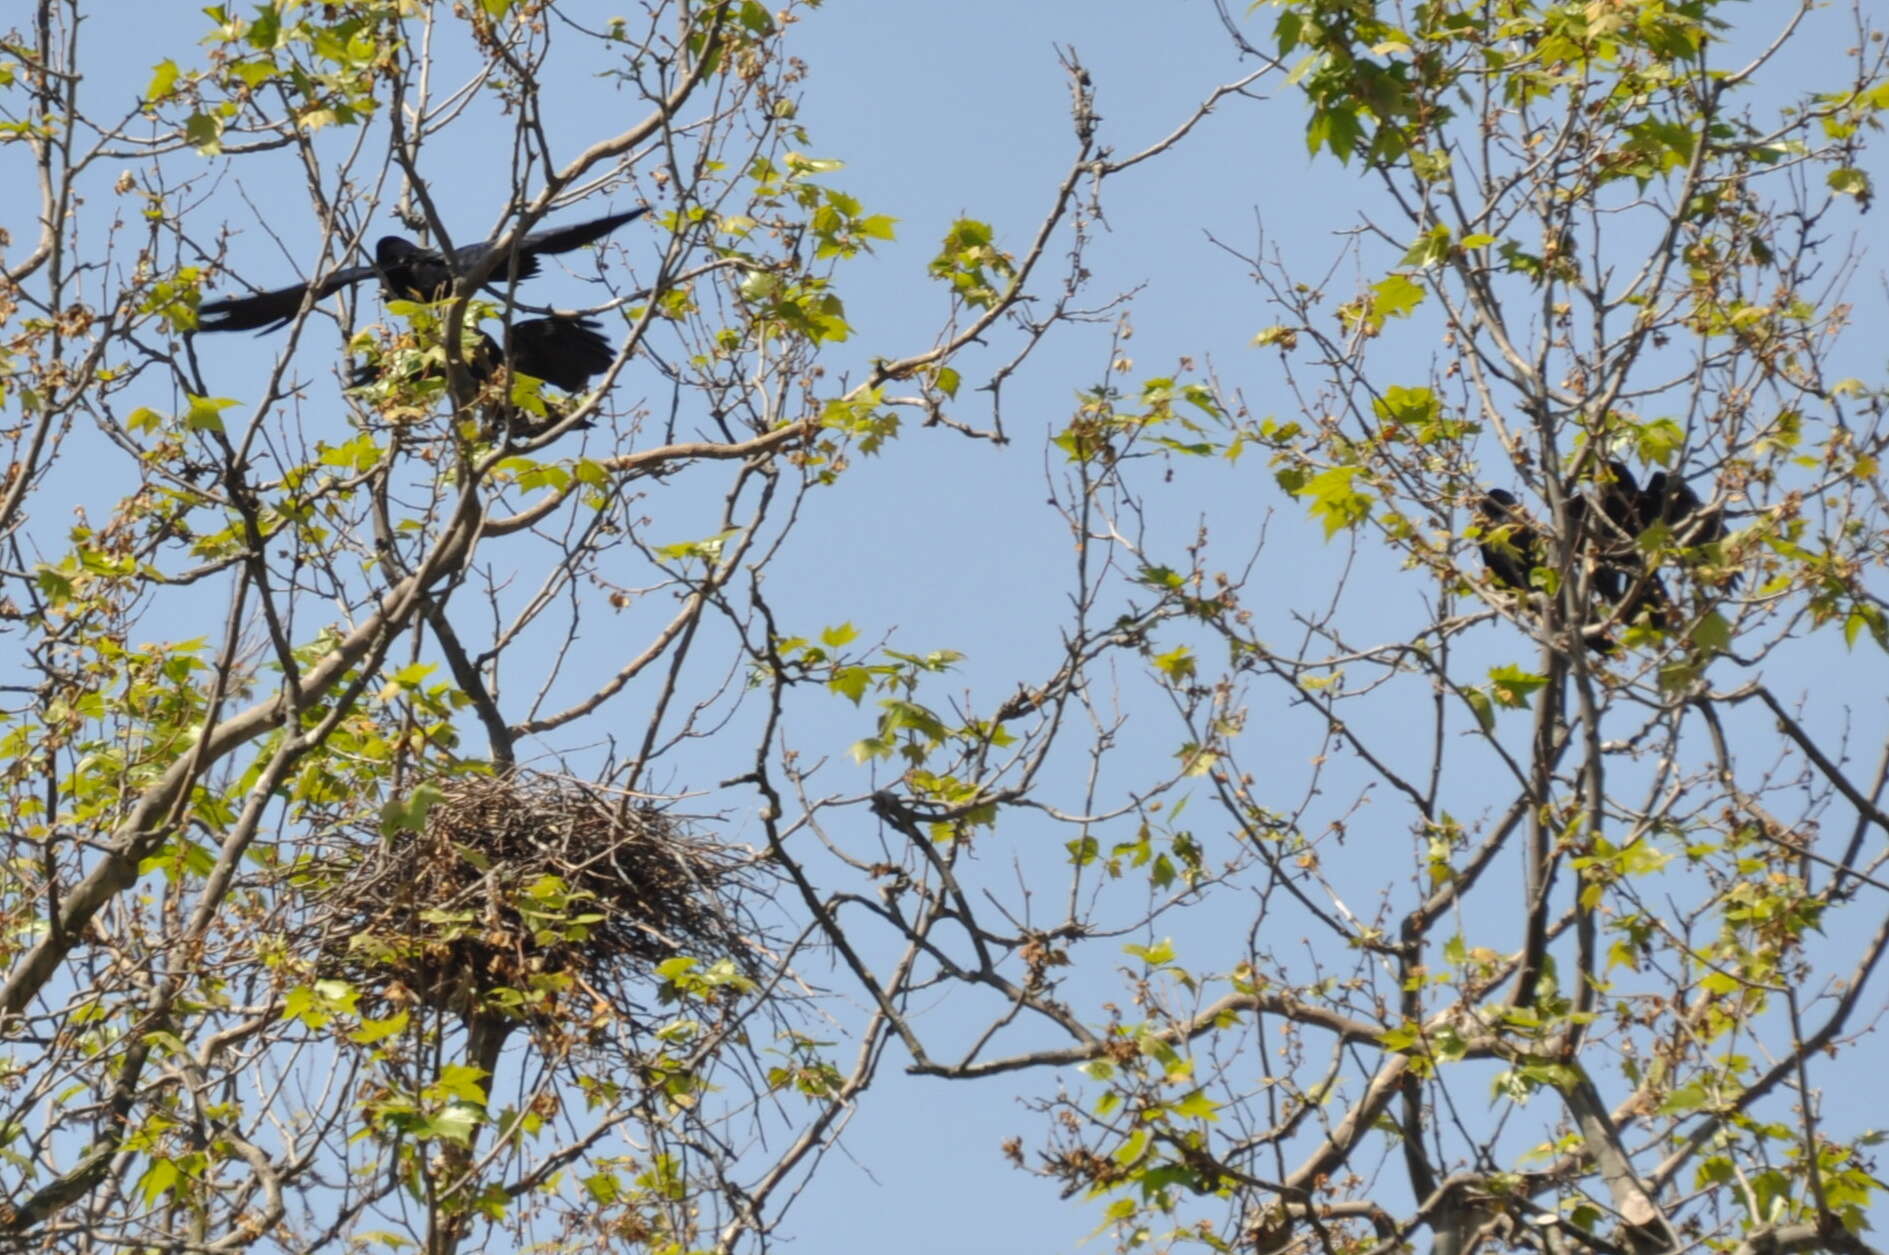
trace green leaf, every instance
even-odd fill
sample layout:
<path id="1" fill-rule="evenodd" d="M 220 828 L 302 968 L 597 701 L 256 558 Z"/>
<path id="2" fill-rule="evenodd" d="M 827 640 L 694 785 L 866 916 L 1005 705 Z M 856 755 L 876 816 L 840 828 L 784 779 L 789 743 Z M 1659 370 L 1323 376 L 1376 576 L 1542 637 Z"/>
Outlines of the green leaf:
<path id="1" fill-rule="evenodd" d="M 1176 1114 L 1189 1119 L 1217 1120 L 1218 1105 L 1208 1098 L 1203 1090 L 1197 1089 L 1171 1108 Z"/>
<path id="2" fill-rule="evenodd" d="M 1703 651 L 1714 654 L 1721 653 L 1729 646 L 1732 635 L 1729 623 L 1717 610 L 1706 613 L 1692 629 L 1690 637 L 1694 644 Z"/>
<path id="3" fill-rule="evenodd" d="M 1355 526 L 1368 517 L 1375 502 L 1373 498 L 1352 487 L 1362 468 L 1355 466 L 1339 466 L 1319 473 L 1303 483 L 1297 490 L 1297 495 L 1311 500 L 1307 511 L 1312 518 L 1322 519 L 1327 541 L 1339 531 Z"/>
<path id="4" fill-rule="evenodd" d="M 1116 1163 L 1126 1166 L 1139 1162 L 1147 1150 L 1151 1137 L 1149 1130 L 1145 1128 L 1137 1128 L 1110 1156 Z M 1129 1214 L 1133 1213 L 1134 1203 L 1131 1197 L 1120 1201 L 1129 1203 Z M 1111 1214 L 1117 1209 L 1110 1207 Z"/>
<path id="5" fill-rule="evenodd" d="M 728 540 L 742 532 L 742 528 L 737 527 L 725 530 L 713 536 L 699 540 L 680 542 L 667 546 L 659 547 L 656 551 L 659 556 L 673 560 L 699 558 L 711 564 L 719 560 L 723 548 Z"/>
<path id="6" fill-rule="evenodd" d="M 403 1010 L 385 1019 L 365 1019 L 360 1028 L 348 1034 L 348 1039 L 357 1044 L 369 1044 L 401 1033 L 407 1026 L 409 1019 L 409 1013 Z"/>
<path id="7" fill-rule="evenodd" d="M 509 399 L 513 406 L 538 419 L 544 419 L 549 416 L 547 406 L 543 396 L 544 380 L 513 370 Z"/>
<path id="8" fill-rule="evenodd" d="M 221 411 L 240 404 L 236 400 L 225 398 L 207 398 L 185 393 L 189 406 L 184 421 L 188 430 L 223 432 L 225 428 L 221 416 Z"/>
<path id="9" fill-rule="evenodd" d="M 797 173 L 824 173 L 836 171 L 844 168 L 845 164 L 842 160 L 813 158 L 791 151 L 786 154 L 785 163 L 789 168 Z"/>
<path id="10" fill-rule="evenodd" d="M 185 133 L 187 141 L 204 156 L 216 156 L 221 150 L 222 122 L 205 112 L 193 113 L 186 122 Z"/>
<path id="11" fill-rule="evenodd" d="M 1547 684 L 1547 678 L 1511 664 L 1490 669 L 1491 693 L 1497 703 L 1506 708 L 1522 709 L 1527 707 L 1529 697 Z"/>
<path id="12" fill-rule="evenodd" d="M 1659 1106 L 1658 1110 L 1661 1115 L 1680 1114 L 1696 1110 L 1707 1103 L 1708 1095 L 1699 1083 L 1691 1083 L 1674 1089 Z"/>
<path id="13" fill-rule="evenodd" d="M 144 94 L 146 104 L 152 104 L 162 101 L 170 96 L 180 75 L 180 69 L 173 60 L 167 59 L 155 65 L 153 76 Z"/>
<path id="14" fill-rule="evenodd" d="M 1838 194 L 1855 197 L 1866 203 L 1870 199 L 1871 183 L 1869 176 L 1860 169 L 1846 167 L 1833 170 L 1827 175 L 1826 182 L 1831 189 Z"/>
<path id="15" fill-rule="evenodd" d="M 1446 262 L 1450 256 L 1451 233 L 1448 227 L 1440 223 L 1434 226 L 1409 249 L 1398 264 L 1428 269 Z M 1422 297 L 1419 290 L 1418 301 Z"/>
<path id="16" fill-rule="evenodd" d="M 362 433 L 346 444 L 323 449 L 320 458 L 321 465 L 341 467 L 363 472 L 373 466 L 381 459 L 382 451 L 368 433 Z"/>
<path id="17" fill-rule="evenodd" d="M 1700 980 L 1701 987 L 1706 991 L 1716 996 L 1728 996 L 1741 990 L 1743 985 L 1734 977 L 1721 971 L 1713 970 L 1705 973 Z"/>
<path id="18" fill-rule="evenodd" d="M 829 689 L 846 697 L 855 705 L 859 704 L 870 683 L 872 674 L 869 668 L 854 666 L 837 669 L 827 682 Z"/>
<path id="19" fill-rule="evenodd" d="M 382 806 L 380 831 L 383 838 L 390 838 L 402 831 L 417 833 L 423 830 L 427 816 L 433 806 L 444 798 L 444 793 L 432 783 L 421 783 L 405 800 L 391 799 Z"/>
<path id="20" fill-rule="evenodd" d="M 402 688 L 415 688 L 427 677 L 438 669 L 438 663 L 415 662 L 403 668 L 392 676 L 390 682 Z"/>
<path id="21" fill-rule="evenodd" d="M 1440 410 L 1440 401 L 1430 388 L 1422 386 L 1410 387 L 1390 384 L 1381 397 L 1373 402 L 1373 408 L 1380 417 L 1404 423 L 1418 423 L 1432 419 Z"/>
<path id="22" fill-rule="evenodd" d="M 1674 465 L 1685 444 L 1685 430 L 1672 418 L 1659 418 L 1643 423 L 1635 433 L 1635 446 L 1640 457 L 1650 464 L 1669 467 Z"/>
<path id="23" fill-rule="evenodd" d="M 248 58 L 230 63 L 225 70 L 253 91 L 276 74 L 279 68 L 271 58 Z"/>
<path id="24" fill-rule="evenodd" d="M 1158 669 L 1172 682 L 1181 682 L 1192 678 L 1196 672 L 1194 656 L 1188 646 L 1182 645 L 1167 653 L 1156 655 L 1152 660 Z"/>
<path id="25" fill-rule="evenodd" d="M 1150 966 L 1161 966 L 1172 962 L 1176 953 L 1172 938 L 1167 938 L 1150 947 L 1144 947 L 1130 943 L 1123 946 L 1123 952 L 1141 959 Z"/>
<path id="26" fill-rule="evenodd" d="M 1182 747 L 1175 755 L 1183 761 L 1183 775 L 1190 777 L 1198 777 L 1208 774 L 1221 760 L 1222 756 L 1215 751 L 1201 747 L 1190 742 Z"/>
<path id="27" fill-rule="evenodd" d="M 1408 317 L 1421 304 L 1425 297 L 1423 288 L 1403 274 L 1393 274 L 1373 286 L 1372 314 L 1380 325 L 1383 319 L 1394 317 Z"/>
<path id="28" fill-rule="evenodd" d="M 1488 694 L 1479 689 L 1464 690 L 1463 696 L 1476 718 L 1483 732 L 1493 732 L 1495 725 L 1495 713 L 1494 706 Z"/>
<path id="29" fill-rule="evenodd" d="M 454 1102 L 437 1114 L 421 1122 L 420 1129 L 424 1136 L 434 1137 L 464 1145 L 469 1144 L 473 1132 L 481 1121 L 482 1113 L 478 1107 L 470 1103 Z"/>
<path id="30" fill-rule="evenodd" d="M 429 1090 L 471 1103 L 484 1103 L 487 1093 L 482 1082 L 489 1075 L 486 1071 L 473 1065 L 449 1063 L 441 1067 L 437 1078 Z"/>
<path id="31" fill-rule="evenodd" d="M 147 1207 L 154 1206 L 158 1198 L 171 1190 L 182 1174 L 173 1160 L 160 1158 L 153 1160 L 139 1181 L 138 1188 Z"/>
<path id="32" fill-rule="evenodd" d="M 673 983 L 686 975 L 699 965 L 699 960 L 689 956 L 677 956 L 664 961 L 656 967 L 656 974 L 665 981 Z"/>

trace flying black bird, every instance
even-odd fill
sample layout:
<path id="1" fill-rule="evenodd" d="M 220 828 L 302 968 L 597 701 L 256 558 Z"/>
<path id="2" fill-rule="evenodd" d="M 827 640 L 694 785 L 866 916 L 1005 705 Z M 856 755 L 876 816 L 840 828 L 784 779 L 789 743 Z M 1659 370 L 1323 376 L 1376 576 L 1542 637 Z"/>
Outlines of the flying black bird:
<path id="1" fill-rule="evenodd" d="M 271 331 L 292 322 L 312 288 L 316 300 L 368 279 L 379 278 L 388 298 L 427 301 L 442 299 L 457 275 L 481 268 L 497 250 L 493 240 L 460 247 L 446 254 L 398 236 L 386 236 L 376 242 L 374 265 L 349 267 L 332 272 L 317 283 L 303 283 L 279 289 L 206 302 L 199 308 L 198 332 L 250 330 Z M 503 285 L 513 275 L 522 280 L 538 273 L 540 256 L 566 252 L 594 242 L 649 211 L 646 205 L 594 220 L 530 233 L 514 240 L 508 256 L 498 258 L 486 286 Z"/>
<path id="2" fill-rule="evenodd" d="M 515 372 L 541 379 L 573 394 L 583 391 L 591 377 L 608 370 L 616 353 L 593 318 L 559 315 L 518 321 L 511 325 L 511 363 Z M 497 374 L 504 360 L 499 341 L 482 331 L 466 346 L 465 363 L 473 380 L 483 385 Z M 371 362 L 357 365 L 350 375 L 350 387 L 362 387 L 383 378 L 384 364 Z M 407 380 L 437 375 L 437 363 L 427 363 L 406 373 Z"/>
<path id="3" fill-rule="evenodd" d="M 1530 590 L 1530 571 L 1541 564 L 1541 536 L 1520 510 L 1513 494 L 1504 489 L 1492 488 L 1475 504 L 1482 534 L 1478 547 L 1485 566 L 1498 584 L 1524 592 Z"/>

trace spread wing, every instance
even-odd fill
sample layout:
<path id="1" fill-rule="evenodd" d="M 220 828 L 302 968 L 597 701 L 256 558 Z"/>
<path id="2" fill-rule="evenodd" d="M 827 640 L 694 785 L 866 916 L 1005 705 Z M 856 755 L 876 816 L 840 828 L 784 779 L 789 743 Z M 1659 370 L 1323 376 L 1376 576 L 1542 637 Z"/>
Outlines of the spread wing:
<path id="1" fill-rule="evenodd" d="M 202 332 L 253 330 L 268 332 L 288 324 L 299 311 L 311 288 L 315 289 L 315 299 L 319 300 L 354 284 L 375 277 L 374 268 L 357 266 L 334 271 L 318 284 L 301 284 L 239 297 L 229 297 L 203 303 L 199 308 L 197 331 Z"/>
<path id="2" fill-rule="evenodd" d="M 533 232 L 517 240 L 514 246 L 517 262 L 516 277 L 523 280 L 539 273 L 539 256 L 567 252 L 602 239 L 621 226 L 649 212 L 649 206 L 640 206 L 631 210 L 584 222 Z M 456 269 L 461 273 L 475 268 L 485 260 L 494 249 L 490 241 L 454 249 L 453 256 Z M 504 282 L 508 277 L 507 267 L 502 262 L 492 273 L 491 282 Z"/>
<path id="3" fill-rule="evenodd" d="M 445 268 L 434 271 L 440 255 L 398 237 L 387 237 L 377 245 L 378 270 L 371 266 L 350 267 L 332 272 L 318 284 L 305 283 L 239 297 L 222 298 L 199 306 L 198 332 L 253 330 L 270 332 L 292 321 L 313 286 L 317 301 L 353 284 L 385 275 L 397 295 L 423 295 L 445 285 Z M 539 271 L 539 256 L 566 252 L 601 239 L 619 227 L 649 212 L 646 205 L 628 211 L 529 234 L 516 241 L 517 279 L 529 278 Z M 575 362 L 594 362 L 599 344 L 609 361 L 608 346 L 584 320 L 548 319 L 536 321 L 555 325 L 538 332 L 552 348 L 548 351 L 561 369 Z M 452 270 L 460 274 L 483 263 L 492 251 L 491 241 L 454 249 Z M 526 372 L 556 383 L 559 379 L 539 371 Z M 502 268 L 491 279 L 502 283 L 507 277 Z"/>

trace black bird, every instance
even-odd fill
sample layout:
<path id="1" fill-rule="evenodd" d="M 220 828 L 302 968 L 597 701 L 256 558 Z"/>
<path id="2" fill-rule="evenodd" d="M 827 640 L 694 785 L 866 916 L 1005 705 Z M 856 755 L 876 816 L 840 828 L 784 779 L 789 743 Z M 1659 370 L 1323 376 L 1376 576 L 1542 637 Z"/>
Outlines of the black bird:
<path id="1" fill-rule="evenodd" d="M 1674 542 L 1686 547 L 1716 543 L 1725 537 L 1726 529 L 1720 512 L 1706 510 L 1700 497 L 1684 480 L 1656 470 L 1640 494 L 1640 511 L 1649 523 L 1656 520 L 1672 530 Z"/>
<path id="2" fill-rule="evenodd" d="M 1727 530 L 1721 510 L 1707 508 L 1695 491 L 1679 476 L 1657 470 L 1649 479 L 1639 498 L 1639 511 L 1646 527 L 1657 523 L 1667 527 L 1672 544 L 1682 548 L 1691 549 L 1716 544 L 1726 538 Z M 1734 572 L 1722 580 L 1727 589 L 1737 590 L 1742 577 Z"/>
<path id="3" fill-rule="evenodd" d="M 1608 458 L 1595 482 L 1598 490 L 1594 498 L 1573 490 L 1566 495 L 1570 540 L 1591 562 L 1593 592 L 1604 602 L 1618 606 L 1631 590 L 1637 589 L 1621 616 L 1629 623 L 1645 610 L 1652 625 L 1663 630 L 1667 621 L 1665 608 L 1669 600 L 1657 573 L 1649 573 L 1638 538 L 1647 525 L 1644 507 L 1646 495 L 1624 462 Z"/>
<path id="4" fill-rule="evenodd" d="M 1593 552 L 1605 543 L 1601 534 L 1608 526 L 1606 522 L 1595 523 L 1591 512 L 1592 504 L 1587 496 L 1571 488 L 1564 496 L 1568 543 L 1582 552 Z M 1613 564 L 1604 560 L 1597 560 L 1593 565 L 1593 587 L 1604 600 L 1617 601 L 1620 595 L 1620 573 Z"/>
<path id="5" fill-rule="evenodd" d="M 1532 588 L 1531 571 L 1544 564 L 1544 551 L 1541 534 L 1526 518 L 1513 494 L 1496 487 L 1487 491 L 1476 504 L 1482 535 L 1479 548 L 1484 564 L 1498 584 L 1526 593 Z M 1581 633 L 1589 650 L 1603 654 L 1613 654 L 1616 644 L 1598 629 L 1588 628 Z M 1586 513 L 1585 498 L 1569 497 L 1568 516 L 1571 529 L 1578 534 Z"/>
<path id="6" fill-rule="evenodd" d="M 1650 523 L 1647 511 L 1648 490 L 1640 487 L 1624 461 L 1609 458 L 1604 464 L 1606 475 L 1599 493 L 1600 510 L 1605 522 L 1604 533 L 1589 539 L 1596 562 L 1595 591 L 1609 603 L 1618 605 L 1630 590 L 1636 590 L 1621 615 L 1628 622 L 1634 621 L 1644 612 L 1651 627 L 1663 631 L 1668 627 L 1671 598 L 1656 569 L 1649 568 L 1638 539 Z"/>
<path id="7" fill-rule="evenodd" d="M 1645 525 L 1641 504 L 1644 495 L 1627 465 L 1618 459 L 1609 459 L 1604 464 L 1608 473 L 1608 479 L 1601 491 L 1601 504 L 1604 516 L 1626 538 L 1634 538 Z"/>
<path id="8" fill-rule="evenodd" d="M 1494 488 L 1488 490 L 1476 503 L 1481 535 L 1478 547 L 1485 566 L 1497 583 L 1509 588 L 1525 592 L 1531 588 L 1530 572 L 1541 563 L 1541 537 L 1518 507 L 1517 499 L 1507 490 Z"/>
<path id="9" fill-rule="evenodd" d="M 607 370 L 616 354 L 593 318 L 558 315 L 517 321 L 511 327 L 511 365 L 516 373 L 541 379 L 571 393 L 583 392 L 590 378 Z M 495 377 L 504 362 L 500 344 L 492 335 L 481 331 L 468 346 L 464 361 L 473 380 L 481 385 Z M 383 378 L 382 363 L 357 364 L 350 376 L 350 386 L 361 387 Z M 436 362 L 408 371 L 406 379 L 428 378 L 438 373 Z"/>
<path id="10" fill-rule="evenodd" d="M 1586 550 L 1594 557 L 1593 588 L 1608 603 L 1618 604 L 1630 583 L 1637 578 L 1643 566 L 1635 540 L 1644 526 L 1640 511 L 1640 489 L 1627 465 L 1612 458 L 1604 463 L 1606 477 L 1598 482 L 1599 519 L 1593 519 L 1588 512 L 1588 498 L 1570 495 L 1569 510 L 1570 527 L 1576 529 Z"/>
<path id="11" fill-rule="evenodd" d="M 379 278 L 389 299 L 438 300 L 446 294 L 456 276 L 482 267 L 496 252 L 496 242 L 488 241 L 456 248 L 448 254 L 420 246 L 402 237 L 389 235 L 376 242 L 374 265 L 349 267 L 331 273 L 320 281 L 207 302 L 199 306 L 198 332 L 253 330 L 268 332 L 292 322 L 311 290 L 318 300 L 367 279 Z M 485 286 L 496 289 L 514 275 L 521 280 L 538 274 L 540 256 L 566 252 L 594 242 L 649 211 L 649 206 L 640 207 L 594 220 L 530 233 L 515 240 L 507 257 L 499 257 Z"/>
<path id="12" fill-rule="evenodd" d="M 594 318 L 557 316 L 515 322 L 511 329 L 512 363 L 515 372 L 542 379 L 570 393 L 583 392 L 591 378 L 608 370 L 616 355 L 612 344 L 601 334 Z M 491 336 L 481 332 L 482 347 L 489 360 L 496 365 L 501 359 L 500 346 Z"/>

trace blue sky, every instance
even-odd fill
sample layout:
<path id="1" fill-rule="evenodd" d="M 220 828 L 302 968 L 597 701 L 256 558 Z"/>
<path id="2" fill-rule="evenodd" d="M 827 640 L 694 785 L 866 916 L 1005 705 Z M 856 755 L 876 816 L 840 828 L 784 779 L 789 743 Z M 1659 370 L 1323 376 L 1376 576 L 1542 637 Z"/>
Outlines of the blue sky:
<path id="1" fill-rule="evenodd" d="M 816 155 L 846 162 L 828 181 L 899 221 L 898 238 L 842 274 L 853 339 L 831 359 L 835 375 L 928 347 L 946 305 L 923 271 L 947 225 L 960 214 L 989 221 L 1012 250 L 1034 230 L 1073 151 L 1060 47 L 1072 47 L 1093 76 L 1104 143 L 1123 156 L 1171 132 L 1215 86 L 1246 74 L 1209 3 L 963 2 L 947 7 L 832 2 L 794 27 L 790 48 L 810 65 L 800 113 Z M 768 576 L 768 590 L 795 632 L 846 620 L 904 650 L 952 648 L 967 656 L 947 687 L 985 707 L 1055 666 L 1067 596 L 1070 538 L 1044 500 L 1063 463 L 1045 439 L 1109 368 L 1117 319 L 1056 331 L 1005 390 L 1006 447 L 915 427 L 808 501 L 803 527 Z M 1253 333 L 1276 320 L 1245 268 L 1214 240 L 1250 254 L 1261 240 L 1320 275 L 1373 200 L 1358 172 L 1307 156 L 1297 95 L 1270 78 L 1257 89 L 1271 98 L 1228 100 L 1171 153 L 1110 181 L 1088 260 L 1096 299 L 1130 292 L 1127 383 L 1170 372 L 1186 357 L 1243 396 L 1255 415 L 1295 413 L 1273 355 L 1250 347 Z M 805 1251 L 1000 1254 L 1075 1251 L 1100 1218 L 1097 1204 L 1058 1200 L 1052 1185 L 1009 1168 L 997 1148 L 1013 1134 L 1031 1143 L 1041 1119 L 1020 1104 L 1078 1078 L 1044 1073 L 971 1085 L 904 1078 L 897 1049 L 784 1227 Z M 1254 569 L 1272 604 L 1254 607 L 1286 641 L 1290 609 L 1322 606 L 1343 563 L 1358 563 L 1346 607 L 1381 636 L 1421 621 L 1423 585 L 1381 554 L 1322 539 L 1255 453 L 1236 464 L 1187 465 L 1139 476 L 1151 545 L 1172 554 L 1206 526 L 1218 564 L 1237 569 L 1267 530 Z M 1809 711 L 1819 728 L 1849 727 L 1865 760 L 1884 725 L 1885 667 L 1867 647 L 1846 653 L 1828 633 L 1780 657 L 1779 688 L 1840 696 Z M 92 33 L 106 79 L 142 85 L 159 56 L 189 57 L 195 4 L 129 10 Z M 442 199 L 467 208 L 452 224 L 462 242 L 482 235 L 500 210 L 503 192 L 473 127 L 430 150 L 428 173 Z M 849 795 L 871 789 L 878 777 L 845 757 L 871 716 L 837 704 L 799 711 L 790 733 L 810 757 L 830 757 L 820 787 Z M 712 531 L 722 475 L 687 471 L 647 489 L 657 540 L 689 540 Z M 261 180 L 247 162 L 234 167 L 244 191 L 295 255 L 319 234 L 286 156 Z M 621 101 L 605 81 L 574 75 L 556 81 L 551 116 L 569 120 L 566 154 L 622 122 Z M 1302 712 L 1264 711 L 1245 736 L 1253 761 L 1277 763 L 1285 790 L 1317 746 Z M 993 878 L 1055 865 L 1066 832 L 1018 816 L 979 863 Z M 1244 946 L 1241 900 L 1164 925 L 1223 970 Z M 287 281 L 286 264 L 229 185 L 216 189 L 216 207 L 246 233 L 236 249 L 249 279 Z M 226 337 L 198 348 L 219 389 L 243 397 L 275 343 Z M 702 746 L 677 759 L 673 784 L 693 791 L 735 774 L 750 744 L 735 737 L 733 753 Z M 1777 68 L 1815 86 L 1843 14 L 1825 10 Z M 1174 729 L 1143 713 L 1122 732 L 1122 758 L 1170 755 Z M 700 808 L 721 813 L 734 839 L 754 839 L 752 795 L 714 791 Z M 330 328 L 311 324 L 298 365 L 319 390 L 335 346 Z M 975 1001 L 955 994 L 925 1011 L 942 1036 L 978 1024 Z M 576 741 L 640 729 L 638 691 Z M 1105 997 L 1119 964 L 1100 943 L 1083 958 L 1096 969 L 1074 987 Z M 608 669 L 627 652 L 615 628 L 585 638 L 586 665 Z M 969 389 L 1015 350 L 1010 340 L 959 361 Z M 655 382 L 632 363 L 617 390 L 624 403 L 663 401 Z M 1470 645 L 1498 661 L 1524 652 L 1500 625 L 1483 629 Z M 1865 256 L 1853 299 L 1881 312 L 1880 263 Z M 1881 374 L 1881 344 L 1852 336 L 1853 374 Z M 1426 715 L 1401 696 L 1371 709 L 1387 726 Z M 1754 758 L 1768 752 L 1762 719 L 1739 724 Z M 1423 372 L 1436 346 L 1411 340 L 1407 365 Z M 1135 676 L 1121 690 L 1137 703 L 1154 696 Z M 1397 259 L 1377 254 L 1356 267 L 1374 276 Z M 311 426 L 328 417 L 319 399 L 307 407 Z M 18 210 L 0 210 L 20 240 Z M 1361 840 L 1350 856 L 1380 858 Z"/>

